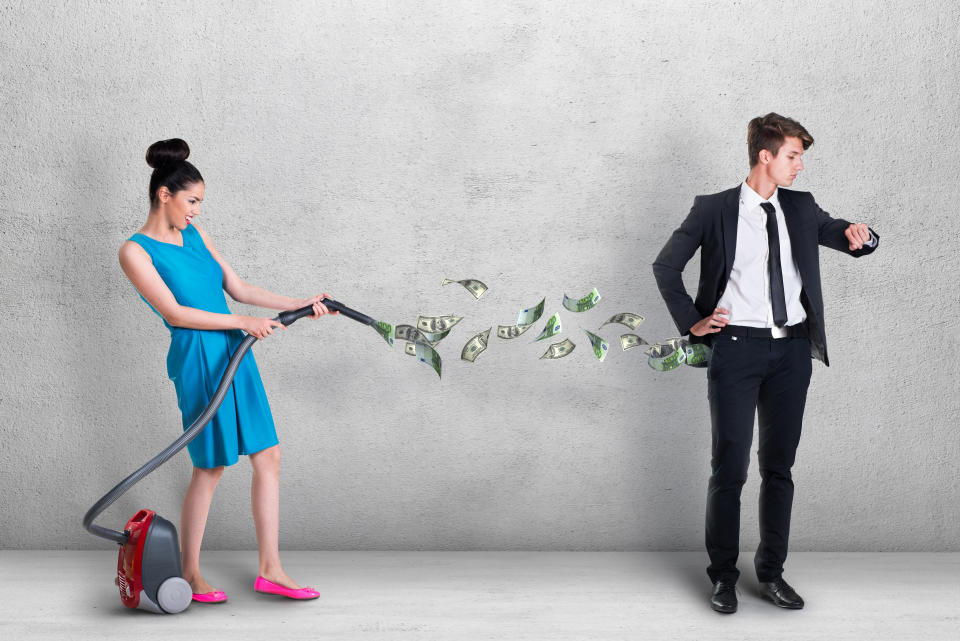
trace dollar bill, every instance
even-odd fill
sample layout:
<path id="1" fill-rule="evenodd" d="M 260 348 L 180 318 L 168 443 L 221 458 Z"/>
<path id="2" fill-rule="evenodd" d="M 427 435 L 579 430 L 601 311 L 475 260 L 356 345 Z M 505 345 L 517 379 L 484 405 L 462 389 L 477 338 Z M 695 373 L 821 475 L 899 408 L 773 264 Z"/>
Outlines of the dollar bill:
<path id="1" fill-rule="evenodd" d="M 600 328 L 608 324 L 615 323 L 624 325 L 628 327 L 632 330 L 636 330 L 639 326 L 645 320 L 643 316 L 633 313 L 625 312 L 616 314 L 602 324 Z"/>
<path id="2" fill-rule="evenodd" d="M 378 320 L 373 327 L 384 339 L 392 347 L 394 343 L 394 329 L 392 325 Z"/>
<path id="3" fill-rule="evenodd" d="M 677 337 L 666 340 L 659 344 L 651 346 L 647 351 L 649 366 L 661 371 L 669 371 L 683 364 L 699 368 L 707 367 L 712 353 L 711 348 L 702 343 L 691 343 L 687 337 Z"/>
<path id="4" fill-rule="evenodd" d="M 525 325 L 523 326 L 498 326 L 497 333 L 497 337 L 504 339 L 510 339 L 518 337 L 532 327 L 532 325 Z"/>
<path id="5" fill-rule="evenodd" d="M 569 339 L 565 339 L 564 341 L 550 345 L 547 350 L 539 359 L 557 359 L 562 358 L 570 354 L 575 349 L 575 344 Z"/>
<path id="6" fill-rule="evenodd" d="M 555 313 L 547 322 L 544 328 L 534 342 L 539 341 L 554 336 L 562 331 L 561 323 L 559 313 Z"/>
<path id="7" fill-rule="evenodd" d="M 475 279 L 455 280 L 445 278 L 442 283 L 442 287 L 452 283 L 458 283 L 460 284 L 478 300 L 488 289 L 486 285 L 480 281 Z"/>
<path id="8" fill-rule="evenodd" d="M 670 371 L 680 366 L 685 360 L 685 353 L 683 349 L 677 349 L 669 344 L 654 344 L 645 352 L 648 356 L 648 365 L 652 368 L 659 371 Z"/>
<path id="9" fill-rule="evenodd" d="M 564 294 L 563 307 L 574 312 L 581 312 L 589 310 L 595 307 L 601 298 L 595 287 L 590 293 L 579 299 L 573 299 Z"/>
<path id="10" fill-rule="evenodd" d="M 427 343 L 433 346 L 438 343 L 450 333 L 450 329 L 442 332 L 434 333 L 424 332 L 410 325 L 398 325 L 395 329 L 395 339 L 413 342 L 422 342 Z"/>
<path id="11" fill-rule="evenodd" d="M 462 318 L 451 315 L 446 316 L 432 317 L 419 316 L 416 327 L 422 332 L 427 333 L 441 333 L 450 329 L 463 319 Z"/>
<path id="12" fill-rule="evenodd" d="M 421 331 L 411 325 L 402 324 L 395 327 L 395 340 L 404 340 L 412 342 L 419 341 L 426 341 L 426 339 Z"/>
<path id="13" fill-rule="evenodd" d="M 518 337 L 524 333 L 542 316 L 545 304 L 545 298 L 543 298 L 536 306 L 522 310 L 518 315 L 516 324 L 512 326 L 504 325 L 499 325 L 497 329 L 497 336 L 502 339 L 510 339 Z"/>
<path id="14" fill-rule="evenodd" d="M 407 342 L 405 346 L 405 352 L 407 355 L 416 356 L 416 352 L 415 343 L 411 342 Z"/>
<path id="15" fill-rule="evenodd" d="M 682 350 L 688 343 L 687 339 L 680 337 L 676 337 L 665 340 L 660 344 L 665 345 L 675 350 Z"/>
<path id="16" fill-rule="evenodd" d="M 624 334 L 620 336 L 621 344 L 623 351 L 642 345 L 648 345 L 647 341 L 636 335 L 632 334 Z"/>
<path id="17" fill-rule="evenodd" d="M 520 327 L 528 326 L 536 322 L 543 314 L 545 303 L 545 297 L 536 306 L 522 310 L 518 315 L 516 325 Z"/>
<path id="18" fill-rule="evenodd" d="M 442 362 L 439 354 L 429 345 L 422 343 L 414 343 L 415 353 L 416 358 L 421 362 L 431 365 L 438 375 L 438 377 L 442 377 L 441 371 L 442 369 Z"/>
<path id="19" fill-rule="evenodd" d="M 610 345 L 601 337 L 587 330 L 583 330 L 588 336 L 594 351 L 595 356 L 602 362 L 607 354 Z"/>
<path id="20" fill-rule="evenodd" d="M 492 327 L 475 335 L 466 343 L 461 352 L 461 359 L 466 361 L 473 362 L 481 353 L 487 349 L 489 337 Z"/>
<path id="21" fill-rule="evenodd" d="M 438 343 L 450 333 L 450 329 L 442 332 L 434 333 L 424 332 L 420 332 L 423 337 L 423 341 L 433 346 L 434 346 Z"/>

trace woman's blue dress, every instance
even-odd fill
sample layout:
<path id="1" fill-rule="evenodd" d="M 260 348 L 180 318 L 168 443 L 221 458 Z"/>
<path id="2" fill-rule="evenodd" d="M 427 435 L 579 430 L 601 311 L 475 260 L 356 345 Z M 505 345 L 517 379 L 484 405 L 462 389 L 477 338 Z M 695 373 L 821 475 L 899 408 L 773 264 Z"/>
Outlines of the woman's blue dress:
<path id="1" fill-rule="evenodd" d="M 221 406 L 209 423 L 188 446 L 193 465 L 200 468 L 210 468 L 237 463 L 239 454 L 249 455 L 277 444 L 278 440 L 268 401 L 252 352 L 248 352 L 243 358 Z M 208 404 L 218 385 L 230 358 L 245 336 L 241 330 L 202 330 L 170 326 L 164 319 L 164 325 L 171 331 L 171 341 L 167 357 L 167 373 L 175 385 L 184 430 L 188 428 Z M 182 232 L 183 246 L 159 241 L 138 233 L 128 239 L 137 243 L 150 255 L 154 266 L 180 305 L 223 314 L 231 313 L 224 298 L 222 269 L 207 249 L 200 234 L 191 224 Z"/>

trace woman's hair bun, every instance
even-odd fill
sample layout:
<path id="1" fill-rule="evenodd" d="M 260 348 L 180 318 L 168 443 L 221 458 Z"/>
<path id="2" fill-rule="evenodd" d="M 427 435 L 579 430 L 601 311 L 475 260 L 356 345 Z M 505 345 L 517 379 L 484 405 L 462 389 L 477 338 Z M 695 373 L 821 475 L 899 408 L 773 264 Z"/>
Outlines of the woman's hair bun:
<path id="1" fill-rule="evenodd" d="M 146 161 L 149 166 L 155 169 L 165 166 L 174 164 L 185 160 L 189 157 L 190 151 L 188 144 L 184 140 L 177 138 L 158 141 L 150 145 L 146 154 Z"/>

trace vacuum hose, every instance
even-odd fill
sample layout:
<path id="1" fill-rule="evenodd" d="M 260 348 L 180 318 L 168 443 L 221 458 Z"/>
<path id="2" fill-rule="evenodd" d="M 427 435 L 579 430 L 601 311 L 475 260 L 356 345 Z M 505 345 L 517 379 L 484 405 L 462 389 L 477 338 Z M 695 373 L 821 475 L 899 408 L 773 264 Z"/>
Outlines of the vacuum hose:
<path id="1" fill-rule="evenodd" d="M 126 533 L 106 528 L 93 523 L 94 519 L 138 482 L 172 457 L 196 437 L 216 413 L 223 401 L 229 386 L 232 382 L 243 357 L 257 339 L 254 335 L 246 335 L 231 357 L 217 389 L 207 406 L 189 428 L 184 431 L 182 435 L 144 465 L 122 481 L 99 500 L 88 510 L 83 520 L 84 528 L 94 535 L 124 545 L 128 537 Z M 320 301 L 330 310 L 337 311 L 352 319 L 376 328 L 377 321 L 332 299 L 324 299 Z M 287 326 L 299 319 L 313 314 L 313 306 L 309 305 L 299 309 L 282 312 L 274 319 Z"/>

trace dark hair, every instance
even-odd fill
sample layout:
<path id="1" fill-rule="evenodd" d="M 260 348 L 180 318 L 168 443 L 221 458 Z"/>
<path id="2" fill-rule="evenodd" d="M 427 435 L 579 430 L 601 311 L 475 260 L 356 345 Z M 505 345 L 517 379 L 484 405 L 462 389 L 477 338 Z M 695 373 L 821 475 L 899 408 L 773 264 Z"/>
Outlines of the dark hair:
<path id="1" fill-rule="evenodd" d="M 151 206 L 157 206 L 157 192 L 160 187 L 166 186 L 171 193 L 176 193 L 197 182 L 203 182 L 203 178 L 195 166 L 185 160 L 190 154 L 189 147 L 185 141 L 178 138 L 158 141 L 149 146 L 146 155 L 146 161 L 149 166 L 154 168 L 150 179 L 149 192 Z"/>
<path id="2" fill-rule="evenodd" d="M 805 151 L 813 144 L 814 140 L 804 127 L 794 120 L 772 112 L 767 115 L 755 118 L 748 123 L 748 133 L 747 138 L 750 167 L 754 167 L 759 161 L 759 154 L 761 150 L 766 149 L 776 156 L 786 137 L 796 137 L 800 139 Z"/>

